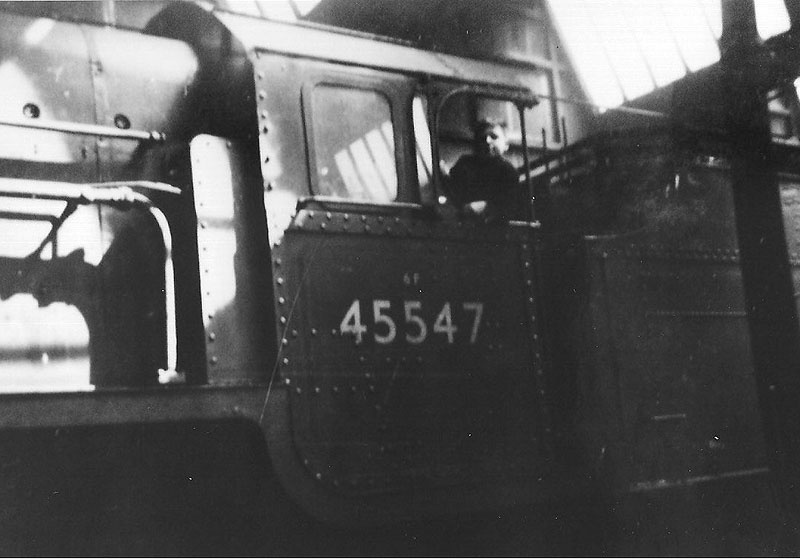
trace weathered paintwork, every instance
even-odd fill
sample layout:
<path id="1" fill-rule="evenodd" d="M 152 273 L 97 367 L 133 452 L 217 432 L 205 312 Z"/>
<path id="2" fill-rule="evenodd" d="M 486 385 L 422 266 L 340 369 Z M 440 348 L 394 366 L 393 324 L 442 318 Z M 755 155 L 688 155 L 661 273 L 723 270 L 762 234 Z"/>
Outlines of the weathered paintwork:
<path id="1" fill-rule="evenodd" d="M 0 430 L 8 434 L 27 428 L 170 425 L 215 421 L 264 437 L 260 464 L 281 497 L 264 503 L 275 535 L 288 500 L 327 525 L 358 527 L 518 506 L 542 512 L 564 498 L 594 499 L 598 488 L 616 497 L 719 480 L 762 477 L 767 471 L 752 376 L 726 170 L 723 154 L 655 130 L 580 144 L 537 166 L 537 222 L 480 224 L 439 203 L 438 170 L 428 185 L 419 185 L 414 119 L 422 117 L 434 141 L 430 159 L 437 161 L 444 99 L 465 91 L 503 99 L 523 112 L 534 106 L 536 70 L 469 61 L 311 27 L 293 27 L 177 3 L 153 18 L 145 33 L 13 16 L 0 22 L 0 80 L 9 92 L 0 135 L 24 130 L 17 144 L 3 142 L 0 163 L 2 178 L 80 183 L 91 192 L 107 181 L 154 180 L 178 187 L 179 196 L 149 191 L 146 199 L 167 217 L 171 244 L 144 224 L 100 210 L 112 256 L 97 271 L 107 272 L 106 313 L 122 298 L 126 311 L 105 334 L 144 344 L 144 366 L 108 349 L 102 353 L 107 369 L 124 369 L 109 382 L 92 376 L 94 392 L 1 395 Z M 316 166 L 314 88 L 321 85 L 373 92 L 386 102 L 390 132 L 384 138 L 398 194 L 388 203 L 322 196 L 323 171 Z M 165 246 L 173 247 L 177 370 L 156 375 L 165 357 L 161 295 Z M 797 223 L 795 182 L 784 189 L 788 223 Z M 3 296 L 22 293 L 13 281 L 19 258 L 7 263 Z M 52 129 L 14 127 L 19 114 L 53 124 Z M 96 291 L 77 285 L 68 295 L 94 296 Z M 75 271 L 56 276 L 59 289 L 67 286 Z M 414 114 L 415 100 L 425 99 L 427 115 Z M 106 134 L 112 127 L 132 132 L 127 138 Z"/>

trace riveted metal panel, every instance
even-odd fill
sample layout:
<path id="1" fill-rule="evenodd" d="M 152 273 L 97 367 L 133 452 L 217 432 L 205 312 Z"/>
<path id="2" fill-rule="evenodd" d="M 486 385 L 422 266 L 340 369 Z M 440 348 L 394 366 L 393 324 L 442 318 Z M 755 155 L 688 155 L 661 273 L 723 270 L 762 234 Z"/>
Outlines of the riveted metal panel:
<path id="1" fill-rule="evenodd" d="M 183 120 L 187 117 L 189 93 L 193 84 L 198 65 L 196 57 L 188 45 L 179 41 L 107 27 L 82 26 L 89 47 L 91 71 L 94 87 L 95 115 L 97 124 L 122 129 L 153 131 L 166 134 L 167 139 L 182 132 Z M 140 163 L 145 168 L 142 176 L 140 165 L 131 165 L 135 157 L 143 155 L 138 142 L 127 140 L 99 138 L 97 143 L 102 179 L 107 180 L 118 180 L 129 177 L 157 179 L 160 167 L 150 168 Z"/>
<path id="2" fill-rule="evenodd" d="M 408 490 L 414 487 L 482 483 L 541 474 L 548 459 L 543 440 L 549 427 L 543 410 L 544 386 L 540 381 L 541 356 L 535 331 L 535 309 L 527 303 L 533 294 L 526 282 L 534 265 L 526 251 L 529 233 L 500 227 L 467 233 L 454 224 L 445 225 L 411 217 L 363 215 L 329 211 L 301 210 L 273 255 L 276 308 L 280 338 L 279 370 L 281 382 L 289 392 L 294 445 L 311 477 L 330 487 L 353 494 Z"/>
<path id="3" fill-rule="evenodd" d="M 88 50 L 84 37 L 77 25 L 4 13 L 0 25 L 0 83 L 1 90 L 0 117 L 6 121 L 57 121 L 94 124 L 94 107 Z M 17 127 L 1 125 L 0 134 L 14 140 L 0 142 L 0 176 L 75 182 L 88 182 L 97 180 L 97 168 L 94 138 L 51 131 L 21 129 Z"/>
<path id="4" fill-rule="evenodd" d="M 592 395 L 597 422 L 608 434 L 599 445 L 613 462 L 615 483 L 620 490 L 652 489 L 660 484 L 686 483 L 693 479 L 714 479 L 744 473 L 764 473 L 765 453 L 752 369 L 752 360 L 737 251 L 733 249 L 680 249 L 613 237 L 588 241 L 591 310 L 589 318 L 594 326 L 594 347 L 586 346 L 593 366 L 585 373 L 596 377 Z"/>
<path id="5" fill-rule="evenodd" d="M 252 210 L 258 207 L 261 193 L 259 176 L 248 173 L 248 163 L 241 143 L 207 135 L 199 135 L 191 143 L 191 153 L 194 199 L 197 216 L 197 244 L 200 268 L 199 272 L 208 379 L 213 384 L 265 380 L 271 367 L 272 341 L 269 336 L 269 297 L 264 285 L 268 271 L 265 229 L 262 216 Z"/>

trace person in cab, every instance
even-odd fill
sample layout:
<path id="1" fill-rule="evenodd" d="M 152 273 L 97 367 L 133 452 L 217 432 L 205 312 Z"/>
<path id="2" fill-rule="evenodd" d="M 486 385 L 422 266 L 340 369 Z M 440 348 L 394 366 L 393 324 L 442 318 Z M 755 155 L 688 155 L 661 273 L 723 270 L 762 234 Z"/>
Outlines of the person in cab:
<path id="1" fill-rule="evenodd" d="M 513 205 L 520 188 L 518 170 L 504 157 L 509 149 L 509 144 L 503 124 L 487 120 L 480 120 L 473 129 L 474 152 L 461 156 L 450 171 L 447 186 L 449 200 L 459 208 L 463 215 L 476 218 L 487 223 L 504 223 L 513 217 L 514 211 Z"/>

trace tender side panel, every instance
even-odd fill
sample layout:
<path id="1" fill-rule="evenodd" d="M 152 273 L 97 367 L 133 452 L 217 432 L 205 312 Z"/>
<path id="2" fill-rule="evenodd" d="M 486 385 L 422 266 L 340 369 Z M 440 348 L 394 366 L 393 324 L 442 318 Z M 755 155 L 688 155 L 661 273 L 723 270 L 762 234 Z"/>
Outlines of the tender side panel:
<path id="1" fill-rule="evenodd" d="M 280 327 L 283 332 L 279 379 L 289 391 L 294 444 L 309 475 L 330 488 L 348 494 L 416 490 L 428 486 L 489 483 L 542 474 L 547 466 L 547 420 L 543 404 L 540 357 L 528 300 L 532 297 L 533 269 L 525 237 L 505 237 L 500 227 L 479 241 L 477 235 L 448 236 L 429 223 L 411 218 L 394 218 L 302 210 L 280 245 L 277 303 Z"/>
<path id="2" fill-rule="evenodd" d="M 593 410 L 586 419 L 597 418 L 599 426 L 592 427 L 600 455 L 607 452 L 616 486 L 622 490 L 640 490 L 765 472 L 765 453 L 753 373 L 737 253 L 729 250 L 672 251 L 613 238 L 588 241 L 589 297 L 587 363 L 595 363 L 584 370 L 584 387 L 593 386 L 592 393 L 583 395 Z"/>

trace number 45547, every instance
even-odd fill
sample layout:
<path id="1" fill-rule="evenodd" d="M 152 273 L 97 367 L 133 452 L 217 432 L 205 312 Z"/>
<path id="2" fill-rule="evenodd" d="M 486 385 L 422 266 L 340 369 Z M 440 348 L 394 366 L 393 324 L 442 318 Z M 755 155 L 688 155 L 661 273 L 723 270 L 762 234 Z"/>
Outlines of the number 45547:
<path id="1" fill-rule="evenodd" d="M 428 338 L 429 334 L 445 336 L 448 344 L 453 344 L 460 329 L 454 320 L 451 302 L 445 302 L 435 319 L 430 330 L 422 314 L 422 301 L 405 300 L 403 305 L 405 328 L 405 340 L 411 344 L 421 344 Z M 392 307 L 390 300 L 371 300 L 372 312 L 372 334 L 377 344 L 391 344 L 397 337 L 397 324 L 390 314 Z M 342 334 L 353 334 L 356 344 L 361 344 L 370 329 L 362 320 L 362 310 L 361 301 L 356 299 L 352 303 L 342 319 L 339 329 Z M 460 309 L 471 314 L 471 324 L 466 325 L 470 344 L 474 344 L 478 337 L 484 306 L 483 302 L 463 302 Z M 364 303 L 369 306 L 369 300 Z"/>

